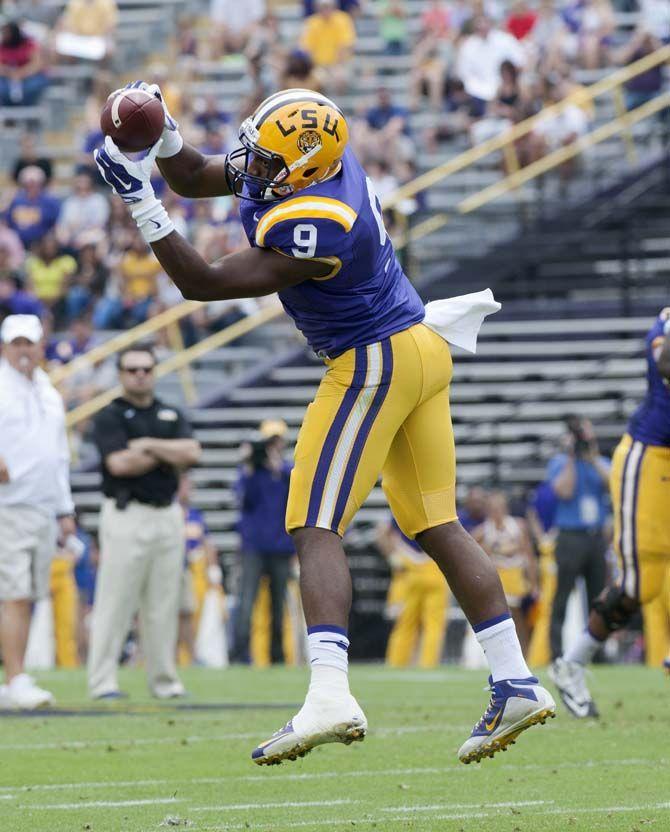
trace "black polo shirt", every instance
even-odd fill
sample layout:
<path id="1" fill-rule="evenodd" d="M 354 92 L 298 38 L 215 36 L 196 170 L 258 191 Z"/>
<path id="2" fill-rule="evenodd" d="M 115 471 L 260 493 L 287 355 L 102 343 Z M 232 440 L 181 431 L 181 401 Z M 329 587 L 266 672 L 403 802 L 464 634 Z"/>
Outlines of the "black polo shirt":
<path id="1" fill-rule="evenodd" d="M 94 440 L 100 453 L 103 479 L 102 489 L 105 496 L 121 500 L 126 503 L 132 500 L 153 505 L 167 505 L 174 499 L 178 486 L 178 472 L 173 466 L 162 464 L 141 476 L 124 478 L 113 476 L 106 467 L 105 461 L 108 455 L 127 448 L 129 440 L 144 437 L 167 439 L 192 438 L 192 428 L 181 412 L 176 408 L 155 399 L 149 407 L 139 408 L 120 396 L 99 412 L 94 419 Z"/>

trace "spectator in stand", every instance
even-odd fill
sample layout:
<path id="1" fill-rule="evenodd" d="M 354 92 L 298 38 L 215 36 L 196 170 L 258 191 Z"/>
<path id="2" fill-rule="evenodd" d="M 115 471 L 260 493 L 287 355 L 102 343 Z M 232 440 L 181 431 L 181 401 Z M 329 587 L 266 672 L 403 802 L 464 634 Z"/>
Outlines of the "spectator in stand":
<path id="1" fill-rule="evenodd" d="M 31 106 L 36 104 L 49 81 L 45 72 L 45 65 L 41 47 L 33 38 L 24 33 L 16 21 L 4 22 L 0 31 L 0 106 Z"/>
<path id="2" fill-rule="evenodd" d="M 63 311 L 59 303 L 67 290 L 69 278 L 77 271 L 77 261 L 70 255 L 63 252 L 54 233 L 50 232 L 34 245 L 32 253 L 27 257 L 25 266 L 27 278 L 27 285 L 37 298 L 51 308 L 59 323 L 62 321 Z"/>
<path id="3" fill-rule="evenodd" d="M 38 155 L 36 147 L 36 140 L 34 134 L 26 132 L 21 135 L 20 144 L 20 154 L 14 165 L 12 176 L 13 180 L 18 183 L 20 174 L 24 169 L 31 166 L 35 166 L 41 169 L 45 175 L 45 184 L 49 183 L 52 177 L 52 166 L 51 162 L 47 157 Z"/>
<path id="4" fill-rule="evenodd" d="M 218 97 L 214 95 L 209 95 L 197 101 L 195 107 L 195 111 L 194 124 L 201 128 L 206 133 L 212 131 L 216 131 L 229 125 L 231 121 L 230 114 L 220 108 Z"/>
<path id="5" fill-rule="evenodd" d="M 96 302 L 103 296 L 109 275 L 109 270 L 100 251 L 100 240 L 91 235 L 86 237 L 80 241 L 81 245 L 77 253 L 78 267 L 76 272 L 70 279 L 65 300 L 65 313 L 67 320 L 73 320 L 89 313 L 93 308 Z"/>
<path id="6" fill-rule="evenodd" d="M 494 99 L 487 105 L 485 117 L 474 122 L 471 131 L 472 143 L 476 145 L 502 132 L 521 120 L 530 115 L 530 106 L 527 93 L 522 89 L 519 79 L 519 69 L 510 61 L 503 61 L 500 68 L 500 85 Z M 517 146 L 517 153 L 522 149 Z"/>
<path id="7" fill-rule="evenodd" d="M 432 108 L 438 112 L 442 110 L 446 81 L 454 57 L 453 44 L 453 33 L 460 29 L 454 24 L 451 11 L 441 0 L 432 0 L 431 4 L 422 13 L 419 38 L 412 51 L 413 65 L 410 81 L 411 93 L 411 100 L 418 102 L 424 94 L 428 97 Z"/>
<path id="8" fill-rule="evenodd" d="M 422 13 L 421 18 L 421 36 L 424 37 L 429 34 L 435 38 L 447 40 L 450 39 L 453 30 L 452 25 L 450 10 L 442 0 L 431 0 Z"/>
<path id="9" fill-rule="evenodd" d="M 84 232 L 104 229 L 108 220 L 110 209 L 108 199 L 101 193 L 94 190 L 94 178 L 92 172 L 87 169 L 77 173 L 72 184 L 72 191 L 62 204 L 56 228 L 56 234 L 59 241 L 62 245 L 72 248 L 78 248 L 79 238 Z"/>
<path id="10" fill-rule="evenodd" d="M 225 125 L 221 124 L 216 127 L 211 126 L 206 133 L 200 149 L 202 153 L 209 155 L 224 155 L 232 149 L 231 144 L 231 138 L 228 127 Z"/>
<path id="11" fill-rule="evenodd" d="M 9 227 L 4 217 L 0 214 L 0 246 L 6 248 L 8 255 L 8 262 L 10 267 L 14 269 L 20 269 L 23 265 L 25 258 L 25 250 L 20 238 L 16 231 Z"/>
<path id="12" fill-rule="evenodd" d="M 579 42 L 578 55 L 581 65 L 588 69 L 595 69 L 602 66 L 607 47 L 611 44 L 611 36 L 615 29 L 616 23 L 610 0 L 573 0 L 563 9 L 563 16 L 568 26 L 578 37 Z"/>
<path id="13" fill-rule="evenodd" d="M 484 115 L 488 103 L 495 99 L 500 83 L 500 69 L 503 61 L 509 61 L 518 69 L 523 68 L 526 61 L 523 49 L 515 37 L 493 26 L 491 20 L 484 15 L 478 15 L 473 21 L 473 33 L 465 38 L 459 49 L 456 67 L 456 74 L 462 81 L 466 91 L 471 99 L 473 116 L 480 117 Z"/>
<path id="14" fill-rule="evenodd" d="M 663 88 L 664 80 L 664 64 L 659 64 L 627 81 L 625 85 L 625 96 L 627 109 L 631 110 L 642 105 L 660 94 Z M 661 42 L 644 29 L 638 28 L 629 42 L 620 49 L 611 54 L 615 63 L 626 65 L 634 62 L 655 51 L 661 47 Z"/>
<path id="15" fill-rule="evenodd" d="M 351 59 L 356 39 L 356 33 L 351 17 L 345 12 L 341 11 L 335 7 L 335 0 L 316 0 L 316 13 L 307 18 L 304 23 L 301 38 L 301 45 L 310 55 L 315 65 L 327 72 L 328 83 L 337 93 L 343 93 L 348 85 Z"/>
<path id="16" fill-rule="evenodd" d="M 0 321 L 10 314 L 27 314 L 41 317 L 44 311 L 42 303 L 31 293 L 22 289 L 22 278 L 21 273 L 11 268 L 8 249 L 0 243 Z"/>
<path id="17" fill-rule="evenodd" d="M 565 106 L 560 112 L 542 116 L 527 141 L 528 161 L 533 161 L 542 157 L 552 150 L 571 144 L 588 131 L 589 117 L 586 109 L 574 101 Z M 568 83 L 565 79 L 546 79 L 544 85 L 544 101 L 546 106 L 559 102 L 571 92 Z M 577 169 L 577 160 L 573 158 L 566 161 L 560 167 L 559 172 L 563 180 L 573 176 Z"/>
<path id="18" fill-rule="evenodd" d="M 57 24 L 58 31 L 55 41 L 56 52 L 67 57 L 93 60 L 103 60 L 113 52 L 115 31 L 118 21 L 118 9 L 115 0 L 68 0 L 67 6 Z"/>
<path id="19" fill-rule="evenodd" d="M 153 254 L 140 234 L 136 233 L 129 250 L 124 254 L 119 265 L 123 308 L 120 311 L 122 315 L 121 325 L 133 326 L 144 321 L 148 317 L 150 308 L 157 295 L 157 279 L 162 270 L 160 264 Z"/>
<path id="20" fill-rule="evenodd" d="M 46 349 L 46 359 L 51 364 L 58 365 L 67 364 L 75 358 L 83 354 L 93 347 L 93 329 L 90 320 L 82 318 L 70 323 L 66 336 L 51 340 Z"/>
<path id="21" fill-rule="evenodd" d="M 531 36 L 538 17 L 538 13 L 530 7 L 526 0 L 517 0 L 512 5 L 510 12 L 505 22 L 505 30 L 521 41 Z"/>
<path id="22" fill-rule="evenodd" d="M 210 18 L 215 27 L 215 47 L 219 55 L 229 53 L 240 53 L 244 51 L 254 27 L 266 14 L 265 0 L 246 0 L 242 2 L 238 0 L 210 0 Z"/>
<path id="23" fill-rule="evenodd" d="M 532 31 L 532 42 L 536 52 L 535 58 L 542 75 L 559 72 L 564 68 L 566 60 L 575 61 L 578 44 L 576 35 L 570 31 L 564 19 L 553 0 L 540 0 L 536 22 Z"/>
<path id="24" fill-rule="evenodd" d="M 387 55 L 401 55 L 407 51 L 408 29 L 407 10 L 402 0 L 381 0 L 377 8 L 379 20 L 380 35 L 385 44 L 384 48 Z"/>
<path id="25" fill-rule="evenodd" d="M 367 158 L 377 158 L 392 165 L 397 161 L 411 158 L 414 152 L 414 146 L 409 134 L 409 115 L 406 109 L 393 103 L 390 92 L 386 87 L 380 87 L 377 93 L 377 99 L 374 105 L 367 111 L 365 120 L 367 129 L 362 140 L 365 147 L 364 154 Z"/>
<path id="26" fill-rule="evenodd" d="M 291 466 L 283 459 L 285 424 L 280 421 L 268 421 L 261 424 L 258 438 L 244 449 L 245 459 L 239 474 L 236 489 L 240 507 L 239 527 L 242 547 L 241 560 L 242 571 L 239 605 L 236 617 L 232 660 L 248 663 L 251 616 L 261 577 L 267 573 L 270 583 L 272 618 L 271 659 L 274 664 L 283 662 L 282 628 L 286 589 L 294 549 L 292 540 L 284 528 Z"/>
<path id="27" fill-rule="evenodd" d="M 24 169 L 19 176 L 19 184 L 20 188 L 12 200 L 6 212 L 6 217 L 9 227 L 16 231 L 23 245 L 28 248 L 34 243 L 39 240 L 55 226 L 60 212 L 60 202 L 45 189 L 46 178 L 44 172 L 39 167 L 31 166 Z"/>
<path id="28" fill-rule="evenodd" d="M 301 49 L 293 49 L 288 54 L 281 72 L 279 83 L 280 88 L 285 89 L 298 88 L 309 89 L 320 92 L 323 86 L 320 73 L 316 68 L 309 53 Z"/>

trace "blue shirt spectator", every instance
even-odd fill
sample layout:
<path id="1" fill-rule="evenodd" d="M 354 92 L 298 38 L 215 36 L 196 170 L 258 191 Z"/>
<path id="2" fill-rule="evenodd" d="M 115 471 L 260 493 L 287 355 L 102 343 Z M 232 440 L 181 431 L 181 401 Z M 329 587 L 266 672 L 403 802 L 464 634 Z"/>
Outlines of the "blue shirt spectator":
<path id="1" fill-rule="evenodd" d="M 559 529 L 578 530 L 592 529 L 602 527 L 606 521 L 609 511 L 608 488 L 601 475 L 591 461 L 577 457 L 574 461 L 576 472 L 575 486 L 573 496 L 569 499 L 559 499 L 556 507 L 555 524 Z M 556 455 L 548 462 L 546 479 L 553 484 L 570 460 L 569 454 L 561 453 Z M 599 460 L 602 466 L 609 467 L 609 461 L 600 455 Z"/>
<path id="2" fill-rule="evenodd" d="M 26 248 L 46 235 L 56 224 L 60 210 L 60 203 L 58 199 L 44 190 L 45 174 L 41 169 L 35 166 L 30 166 L 20 171 L 19 182 L 21 187 L 8 207 L 6 214 L 6 220 L 9 227 L 15 230 Z"/>
<path id="3" fill-rule="evenodd" d="M 383 130 L 392 119 L 398 119 L 402 121 L 402 133 L 409 134 L 408 114 L 407 110 L 394 104 L 391 99 L 389 91 L 385 88 L 381 88 L 378 92 L 377 103 L 367 111 L 366 118 L 369 127 L 375 130 Z"/>
<path id="4" fill-rule="evenodd" d="M 285 518 L 291 468 L 290 463 L 284 462 L 280 470 L 276 473 L 265 467 L 259 467 L 250 472 L 246 469 L 240 469 L 236 486 L 241 512 L 238 526 L 243 551 L 269 553 L 281 555 L 292 554 L 294 550 L 292 539 L 285 529 Z"/>
<path id="5" fill-rule="evenodd" d="M 31 293 L 20 288 L 18 282 L 17 277 L 11 273 L 5 274 L 0 274 L 0 317 L 11 314 L 29 314 L 41 317 L 43 312 L 43 306 L 39 299 Z"/>

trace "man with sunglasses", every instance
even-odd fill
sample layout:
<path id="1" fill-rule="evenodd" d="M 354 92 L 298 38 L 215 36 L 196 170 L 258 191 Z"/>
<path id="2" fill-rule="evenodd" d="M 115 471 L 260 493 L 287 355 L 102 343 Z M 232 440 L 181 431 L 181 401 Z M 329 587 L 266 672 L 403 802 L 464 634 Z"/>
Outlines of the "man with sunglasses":
<path id="1" fill-rule="evenodd" d="M 135 615 L 139 610 L 144 652 L 150 692 L 159 699 L 184 695 L 184 689 L 177 675 L 175 660 L 184 536 L 182 511 L 176 499 L 180 472 L 199 461 L 201 449 L 188 422 L 177 409 L 162 402 L 155 395 L 155 360 L 151 347 L 135 346 L 119 353 L 117 366 L 123 394 L 96 415 L 93 434 L 101 456 L 103 501 L 99 529 L 101 555 L 93 611 L 88 670 L 89 692 L 95 699 L 114 699 L 122 696 L 118 686 L 117 668 L 123 645 Z"/>

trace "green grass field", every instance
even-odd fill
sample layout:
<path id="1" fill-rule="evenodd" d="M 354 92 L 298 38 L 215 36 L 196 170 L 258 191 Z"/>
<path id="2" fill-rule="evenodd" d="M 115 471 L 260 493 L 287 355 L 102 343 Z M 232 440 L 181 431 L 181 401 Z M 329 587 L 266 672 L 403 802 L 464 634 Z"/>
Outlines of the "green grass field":
<path id="1" fill-rule="evenodd" d="M 527 731 L 510 751 L 478 765 L 462 766 L 454 754 L 487 703 L 483 674 L 453 669 L 399 672 L 361 665 L 352 669 L 352 687 L 367 713 L 371 730 L 363 744 L 322 746 L 300 761 L 260 770 L 248 759 L 252 747 L 291 717 L 304 692 L 306 671 L 287 669 L 210 671 L 194 670 L 183 674 L 192 696 L 181 708 L 155 703 L 147 697 L 141 670 L 122 673 L 122 686 L 132 694 L 127 704 L 99 707 L 86 701 L 84 673 L 53 672 L 38 675 L 56 694 L 59 708 L 74 715 L 3 716 L 0 740 L 0 829 L 4 832 L 152 832 L 167 828 L 186 828 L 200 832 L 235 830 L 343 830 L 360 829 L 483 832 L 542 832 L 546 830 L 597 830 L 637 832 L 670 830 L 670 770 L 667 713 L 670 684 L 659 672 L 633 667 L 597 669 L 591 685 L 604 717 L 599 722 L 578 722 L 562 710 L 556 719 Z"/>

